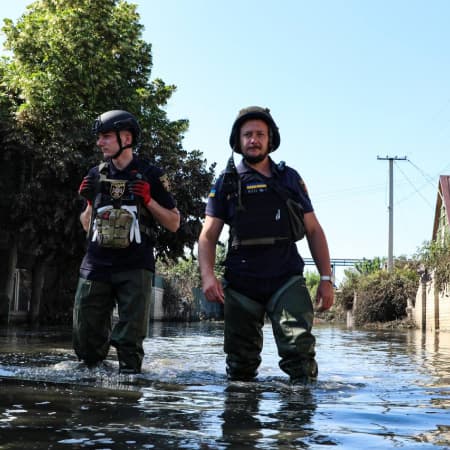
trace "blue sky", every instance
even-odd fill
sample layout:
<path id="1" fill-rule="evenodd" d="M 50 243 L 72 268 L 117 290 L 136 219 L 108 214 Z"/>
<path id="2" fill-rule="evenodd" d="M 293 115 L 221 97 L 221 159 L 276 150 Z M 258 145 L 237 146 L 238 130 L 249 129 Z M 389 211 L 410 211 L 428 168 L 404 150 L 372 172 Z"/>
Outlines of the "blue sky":
<path id="1" fill-rule="evenodd" d="M 253 104 L 270 107 L 281 134 L 281 146 L 272 156 L 277 161 L 282 160 L 297 169 L 306 182 L 318 217 L 326 233 L 332 258 L 361 258 L 386 257 L 388 252 L 388 163 L 376 157 L 407 157 L 409 161 L 397 161 L 394 165 L 394 256 L 413 255 L 423 242 L 431 238 L 439 174 L 450 174 L 450 46 L 450 1 L 361 0 L 320 1 L 286 0 L 275 1 L 263 0 L 144 0 L 136 2 L 145 29 L 144 39 L 153 45 L 153 78 L 158 77 L 178 87 L 167 108 L 170 119 L 188 118 L 191 126 L 183 141 L 186 150 L 200 149 L 210 163 L 217 162 L 218 171 L 223 168 L 230 153 L 228 138 L 232 123 L 239 109 Z M 2 16 L 16 20 L 31 1 L 17 0 L 2 4 Z M 301 242 L 301 254 L 309 258 L 306 242 Z"/>

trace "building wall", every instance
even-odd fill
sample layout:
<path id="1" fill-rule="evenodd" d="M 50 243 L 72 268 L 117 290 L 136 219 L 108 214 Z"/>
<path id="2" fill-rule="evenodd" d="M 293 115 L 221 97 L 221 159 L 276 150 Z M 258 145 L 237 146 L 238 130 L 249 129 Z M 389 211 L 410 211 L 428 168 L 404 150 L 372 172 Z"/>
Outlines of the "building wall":
<path id="1" fill-rule="evenodd" d="M 418 290 L 416 296 L 415 304 L 413 310 L 412 316 L 415 323 L 419 329 L 426 330 L 426 316 L 424 308 L 426 308 L 427 298 L 426 292 L 427 288 L 427 282 L 420 282 Z"/>
<path id="2" fill-rule="evenodd" d="M 435 287 L 433 279 L 430 280 L 422 281 L 419 286 L 413 311 L 413 319 L 419 329 L 426 330 L 433 330 L 450 331 L 450 290 L 448 285 L 446 291 L 440 292 Z"/>
<path id="3" fill-rule="evenodd" d="M 450 286 L 447 285 L 446 291 L 440 293 L 439 300 L 439 319 L 440 325 L 439 329 L 442 331 L 450 331 Z"/>

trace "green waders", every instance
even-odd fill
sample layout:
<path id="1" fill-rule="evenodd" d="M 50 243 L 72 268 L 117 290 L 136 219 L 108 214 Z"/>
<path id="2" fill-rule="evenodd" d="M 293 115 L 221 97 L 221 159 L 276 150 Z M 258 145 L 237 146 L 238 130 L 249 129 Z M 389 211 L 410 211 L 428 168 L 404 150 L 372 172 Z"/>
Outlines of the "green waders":
<path id="1" fill-rule="evenodd" d="M 257 376 L 257 369 L 261 362 L 261 353 L 263 345 L 263 335 L 262 331 L 266 312 L 270 319 L 280 359 L 279 367 L 288 374 L 293 382 L 306 382 L 314 380 L 317 376 L 318 371 L 315 359 L 315 339 L 311 332 L 314 314 L 312 302 L 303 277 L 299 276 L 293 276 L 274 294 L 266 305 L 251 299 L 230 288 L 225 288 L 225 306 L 224 310 L 225 330 L 224 350 L 227 355 L 227 374 L 230 379 L 243 380 L 249 380 Z"/>
<path id="2" fill-rule="evenodd" d="M 107 357 L 110 345 L 116 347 L 120 370 L 132 372 L 140 372 L 144 355 L 143 342 L 147 334 L 152 283 L 152 272 L 145 270 L 134 270 L 112 274 L 110 282 L 93 281 L 80 278 L 78 284 L 75 300 L 73 315 L 73 345 L 76 355 L 89 366 L 95 365 Z M 112 317 L 113 309 L 117 303 L 119 319 L 113 328 Z"/>

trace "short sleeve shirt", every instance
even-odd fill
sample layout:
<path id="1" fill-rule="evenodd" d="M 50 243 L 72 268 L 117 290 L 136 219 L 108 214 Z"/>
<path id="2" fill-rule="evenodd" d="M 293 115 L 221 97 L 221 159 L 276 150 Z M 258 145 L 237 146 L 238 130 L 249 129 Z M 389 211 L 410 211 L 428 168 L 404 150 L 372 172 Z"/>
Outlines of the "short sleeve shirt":
<path id="1" fill-rule="evenodd" d="M 227 271 L 244 276 L 263 278 L 299 274 L 303 273 L 304 263 L 294 242 L 280 243 L 274 245 L 258 246 L 241 246 L 234 249 L 229 247 L 225 264 Z M 301 177 L 296 170 L 281 163 L 277 165 L 271 159 L 272 176 L 280 184 L 287 189 L 292 199 L 298 202 L 302 205 L 305 214 L 313 211 L 313 207 L 304 183 Z M 222 220 L 228 225 L 232 225 L 237 206 L 237 195 L 231 196 L 223 189 L 223 173 L 210 191 L 206 208 L 206 215 L 216 217 Z M 243 190 L 250 185 L 261 182 L 261 176 L 242 160 L 237 167 Z M 264 222 L 259 225 L 264 228 Z"/>
<path id="2" fill-rule="evenodd" d="M 80 268 L 80 274 L 83 278 L 100 280 L 104 280 L 108 279 L 109 274 L 123 271 L 139 269 L 155 270 L 155 264 L 153 243 L 145 233 L 141 234 L 142 243 L 131 242 L 127 248 L 121 249 L 102 248 L 95 242 L 90 241 L 84 258 Z M 108 169 L 108 178 L 122 180 L 131 180 L 135 175 L 136 171 L 140 172 L 143 176 L 151 185 L 151 196 L 162 206 L 168 209 L 172 209 L 176 206 L 173 197 L 166 188 L 166 178 L 163 171 L 159 168 L 145 161 L 134 156 L 130 164 L 125 169 L 119 170 L 110 162 Z M 99 175 L 99 168 L 97 166 L 90 169 L 89 174 L 98 177 Z"/>

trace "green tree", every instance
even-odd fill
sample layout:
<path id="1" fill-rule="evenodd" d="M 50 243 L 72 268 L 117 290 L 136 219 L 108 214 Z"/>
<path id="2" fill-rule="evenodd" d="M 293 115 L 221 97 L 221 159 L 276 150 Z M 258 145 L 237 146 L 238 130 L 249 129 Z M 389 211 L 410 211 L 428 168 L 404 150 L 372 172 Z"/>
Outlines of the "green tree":
<path id="1" fill-rule="evenodd" d="M 319 273 L 306 271 L 305 274 L 305 279 L 307 288 L 314 303 L 316 296 L 318 287 L 320 283 L 320 277 Z"/>
<path id="2" fill-rule="evenodd" d="M 174 303 L 178 302 L 183 299 L 193 300 L 192 289 L 201 287 L 201 277 L 199 268 L 198 259 L 192 254 L 188 257 L 181 257 L 176 260 L 160 259 L 156 262 L 157 273 L 164 277 L 166 284 L 171 286 L 170 290 Z M 224 276 L 224 263 L 226 255 L 226 246 L 220 241 L 217 246 L 215 265 L 214 270 L 217 277 L 220 279 Z"/>
<path id="3" fill-rule="evenodd" d="M 214 174 L 214 165 L 207 167 L 200 151 L 185 151 L 182 146 L 182 139 L 188 128 L 187 120 L 170 121 L 164 109 L 175 88 L 159 79 L 150 80 L 152 66 L 151 45 L 142 39 L 142 27 L 135 5 L 115 0 L 41 0 L 30 4 L 16 23 L 8 19 L 4 20 L 5 47 L 11 54 L 0 61 L 0 136 L 2 140 L 0 183 L 0 227 L 16 244 L 21 254 L 29 254 L 35 275 L 34 304 L 39 311 L 39 286 L 43 286 L 47 267 L 53 264 L 75 275 L 84 246 L 84 235 L 78 222 L 80 204 L 76 194 L 80 180 L 89 167 L 99 162 L 91 130 L 92 122 L 98 114 L 111 109 L 125 109 L 134 113 L 141 123 L 143 142 L 140 152 L 167 172 L 183 218 L 181 230 L 176 235 L 160 230 L 156 250 L 159 255 L 175 258 L 183 255 L 186 247 L 193 248 L 200 229 L 206 195 Z M 68 283 L 66 274 L 59 269 L 63 285 Z"/>
<path id="4" fill-rule="evenodd" d="M 364 257 L 363 261 L 359 262 L 355 264 L 355 268 L 360 274 L 365 275 L 372 273 L 374 273 L 380 270 L 384 267 L 386 260 L 386 258 L 382 258 L 376 257 L 372 259 L 365 259 Z"/>
<path id="5" fill-rule="evenodd" d="M 425 270 L 429 273 L 428 274 L 432 275 L 439 290 L 443 291 L 450 282 L 450 234 L 445 234 L 444 238 L 440 241 L 432 240 L 434 241 L 425 242 L 419 250 L 417 256 L 422 266 L 421 270 L 423 274 Z"/>

